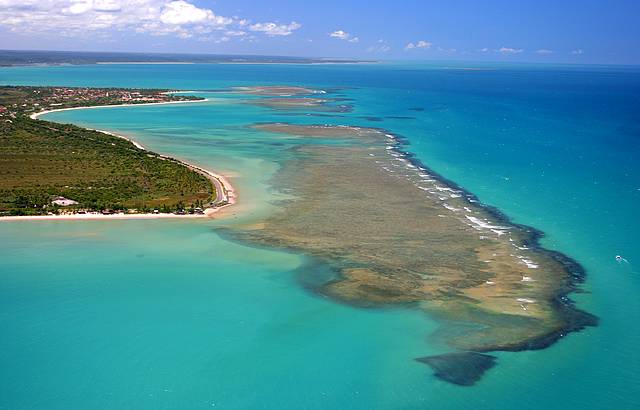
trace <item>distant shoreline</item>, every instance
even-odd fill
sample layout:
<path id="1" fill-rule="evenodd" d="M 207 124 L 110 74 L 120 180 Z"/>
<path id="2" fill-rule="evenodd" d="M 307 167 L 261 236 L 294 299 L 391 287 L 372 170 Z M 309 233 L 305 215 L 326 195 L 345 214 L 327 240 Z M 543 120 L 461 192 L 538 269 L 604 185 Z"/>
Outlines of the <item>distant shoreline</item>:
<path id="1" fill-rule="evenodd" d="M 146 62 L 142 61 L 138 62 L 134 61 L 126 62 L 119 62 L 116 61 L 112 62 L 96 62 L 97 65 L 183 65 L 206 64 L 235 65 L 288 65 L 292 64 L 299 65 L 337 65 L 344 64 L 348 65 L 355 64 L 376 64 L 380 62 L 376 61 L 325 61 L 327 62 L 319 61 L 300 62 L 286 61 L 279 62 L 273 61 L 223 61 L 201 62 L 191 62 L 187 61 L 175 62 Z"/>
<path id="2" fill-rule="evenodd" d="M 167 62 L 155 62 L 133 61 L 125 61 L 121 62 L 113 61 L 109 61 L 105 62 L 97 62 L 94 64 L 103 65 L 124 64 L 130 64 L 134 65 L 143 64 L 154 64 L 158 65 L 169 64 L 195 64 L 197 63 L 187 61 Z"/>
<path id="3" fill-rule="evenodd" d="M 163 159 L 176 161 L 189 169 L 208 178 L 215 188 L 216 196 L 214 204 L 224 203 L 223 205 L 206 208 L 203 214 L 192 214 L 180 215 L 172 213 L 137 213 L 133 214 L 119 213 L 106 215 L 97 213 L 50 215 L 29 215 L 7 216 L 0 217 L 0 221 L 50 220 L 100 220 L 123 219 L 154 219 L 177 218 L 198 218 L 211 217 L 216 213 L 235 204 L 237 197 L 235 190 L 226 177 L 190 163 L 163 155 L 157 154 Z M 163 102 L 151 103 L 107 105 L 97 106 L 75 107 L 46 110 L 31 114 L 30 118 L 34 120 L 43 115 L 54 112 L 63 111 L 85 109 L 130 106 L 153 105 L 199 102 L 205 102 L 206 100 Z M 129 137 L 108 131 L 96 129 L 89 129 L 122 139 L 131 143 L 138 149 L 148 151 L 143 145 Z M 176 93 L 172 91 L 167 93 Z"/>

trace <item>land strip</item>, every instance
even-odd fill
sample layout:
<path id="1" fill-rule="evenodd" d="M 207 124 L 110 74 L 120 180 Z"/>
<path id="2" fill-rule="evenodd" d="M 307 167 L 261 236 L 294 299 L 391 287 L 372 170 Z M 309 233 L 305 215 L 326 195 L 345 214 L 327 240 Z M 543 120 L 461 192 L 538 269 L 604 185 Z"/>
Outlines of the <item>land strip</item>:
<path id="1" fill-rule="evenodd" d="M 108 132 L 37 120 L 38 116 L 56 110 L 81 109 L 97 107 L 145 104 L 170 104 L 203 101 L 202 98 L 181 95 L 165 90 L 99 89 L 56 87 L 0 87 L 0 158 L 2 178 L 0 185 L 0 212 L 5 220 L 23 219 L 30 216 L 58 216 L 86 218 L 90 215 L 103 215 L 133 218 L 158 215 L 191 216 L 207 215 L 235 201 L 229 183 L 221 176 L 191 164 L 145 150 L 141 145 L 124 136 Z"/>

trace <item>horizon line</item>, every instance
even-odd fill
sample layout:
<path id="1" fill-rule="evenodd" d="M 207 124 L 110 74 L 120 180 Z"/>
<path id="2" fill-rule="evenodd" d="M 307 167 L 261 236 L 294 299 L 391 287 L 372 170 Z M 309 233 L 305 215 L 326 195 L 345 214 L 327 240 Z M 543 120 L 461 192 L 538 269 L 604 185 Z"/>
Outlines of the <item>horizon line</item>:
<path id="1" fill-rule="evenodd" d="M 292 59 L 322 62 L 322 61 L 351 63 L 364 62 L 372 63 L 391 62 L 428 62 L 439 63 L 444 62 L 455 63 L 506 64 L 521 65 L 525 64 L 540 65 L 588 66 L 640 67 L 640 63 L 633 64 L 617 63 L 601 63 L 585 62 L 581 63 L 571 62 L 557 62 L 486 60 L 445 59 L 441 58 L 422 59 L 410 58 L 375 58 L 371 59 L 352 57 L 308 56 L 272 54 L 252 54 L 189 52 L 131 51 L 102 51 L 34 49 L 8 49 L 0 48 L 0 52 L 72 53 L 103 54 L 177 56 L 228 57 L 256 57 L 273 58 Z M 107 63 L 116 64 L 139 63 L 137 64 L 153 63 L 153 61 L 132 61 L 122 62 L 106 60 L 87 64 Z M 168 64 L 188 63 L 195 64 L 211 64 L 215 62 L 171 61 L 164 61 Z M 58 65 L 64 63 L 28 63 L 24 64 L 11 64 L 12 66 L 29 65 Z M 284 64 L 290 63 L 295 65 L 295 62 L 284 62 Z M 260 62 L 246 62 L 249 63 L 260 64 Z M 73 65 L 84 65 L 78 64 L 69 63 Z"/>

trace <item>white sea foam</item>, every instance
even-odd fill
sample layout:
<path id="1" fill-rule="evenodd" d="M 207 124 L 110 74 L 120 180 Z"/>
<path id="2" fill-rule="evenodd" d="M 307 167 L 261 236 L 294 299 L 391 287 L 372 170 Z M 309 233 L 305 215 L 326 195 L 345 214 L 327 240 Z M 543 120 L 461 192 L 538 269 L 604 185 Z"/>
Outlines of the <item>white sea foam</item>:
<path id="1" fill-rule="evenodd" d="M 466 218 L 479 227 L 486 229 L 497 230 L 507 230 L 510 228 L 501 226 L 491 224 L 478 218 L 473 216 L 465 215 Z M 505 232 L 499 231 L 503 234 Z"/>

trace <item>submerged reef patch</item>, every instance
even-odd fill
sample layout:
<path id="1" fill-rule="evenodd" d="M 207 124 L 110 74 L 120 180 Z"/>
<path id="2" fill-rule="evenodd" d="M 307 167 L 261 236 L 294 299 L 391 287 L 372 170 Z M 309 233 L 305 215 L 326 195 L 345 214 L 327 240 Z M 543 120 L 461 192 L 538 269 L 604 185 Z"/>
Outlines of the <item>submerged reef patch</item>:
<path id="1" fill-rule="evenodd" d="M 291 110 L 295 109 L 300 110 L 313 110 L 321 112 L 331 112 L 342 113 L 351 112 L 353 108 L 350 104 L 336 104 L 337 100 L 322 98 L 298 97 L 280 97 L 276 98 L 262 98 L 246 100 L 247 104 L 255 105 L 280 110 Z"/>
<path id="2" fill-rule="evenodd" d="M 544 348 L 567 333 L 597 324 L 595 317 L 576 308 L 567 296 L 582 279 L 582 273 L 575 262 L 560 254 L 542 249 L 537 245 L 538 231 L 512 223 L 494 209 L 484 206 L 472 195 L 443 179 L 401 151 L 401 139 L 383 130 L 358 127 L 273 123 L 254 125 L 260 130 L 328 141 L 293 147 L 293 160 L 285 163 L 274 182 L 276 188 L 295 195 L 257 229 L 251 229 L 244 233 L 249 241 L 302 251 L 306 254 L 333 262 L 338 268 L 338 277 L 319 287 L 319 292 L 345 302 L 360 306 L 413 304 L 443 321 L 470 325 L 465 331 L 453 334 L 445 342 L 454 349 L 473 352 L 510 351 Z M 341 144 L 330 144 L 339 139 Z"/>
<path id="3" fill-rule="evenodd" d="M 386 116 L 385 118 L 389 119 L 404 120 L 415 120 L 416 118 L 417 117 L 409 116 Z"/>
<path id="4" fill-rule="evenodd" d="M 419 359 L 432 367 L 443 380 L 462 385 L 471 385 L 494 365 L 494 358 L 482 352 L 542 349 L 567 334 L 598 324 L 595 316 L 578 309 L 568 296 L 584 278 L 580 265 L 563 254 L 541 248 L 538 243 L 541 233 L 535 229 L 513 223 L 496 209 L 481 204 L 475 196 L 435 173 L 404 150 L 405 140 L 383 129 L 351 126 L 262 123 L 253 128 L 266 132 L 315 140 L 312 144 L 294 144 L 273 181 L 273 189 L 285 193 L 291 198 L 282 202 L 280 208 L 261 224 L 238 228 L 237 236 L 250 243 L 299 251 L 334 267 L 335 275 L 324 276 L 325 281 L 312 281 L 315 292 L 358 306 L 413 306 L 426 312 L 452 329 L 444 341 L 455 353 Z"/>
<path id="5" fill-rule="evenodd" d="M 259 97 L 247 99 L 244 103 L 279 110 L 302 110 L 322 112 L 341 113 L 347 113 L 353 111 L 353 106 L 349 103 L 350 99 L 338 97 L 325 98 L 326 91 L 322 90 L 303 87 L 291 86 L 254 86 L 250 87 L 234 87 L 229 91 L 232 92 Z"/>
<path id="6" fill-rule="evenodd" d="M 429 365 L 434 371 L 434 375 L 442 380 L 458 385 L 465 386 L 470 386 L 479 380 L 486 371 L 495 366 L 496 358 L 495 356 L 480 353 L 470 352 L 458 352 L 426 357 L 416 359 L 416 361 Z"/>

